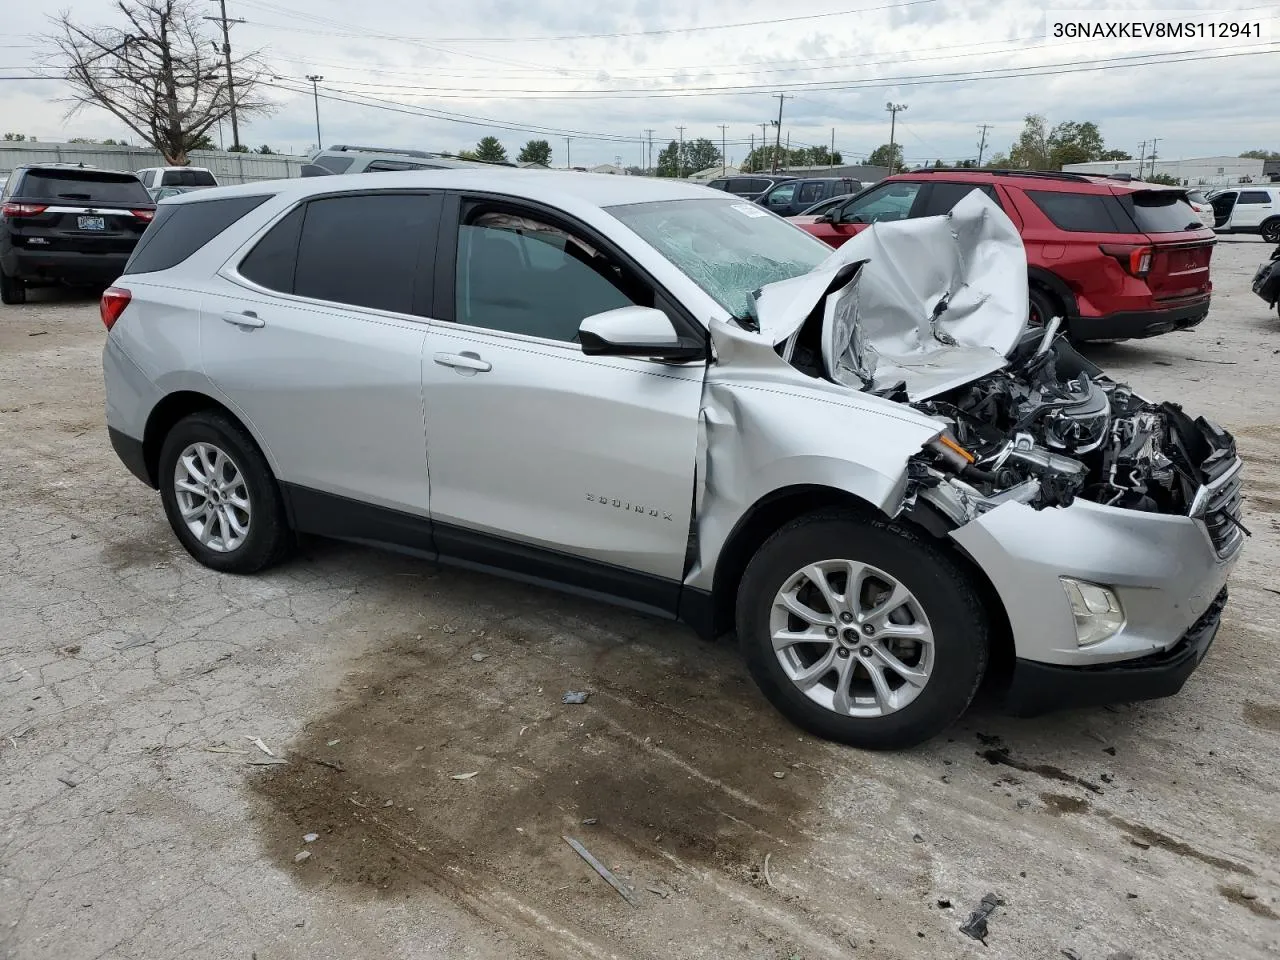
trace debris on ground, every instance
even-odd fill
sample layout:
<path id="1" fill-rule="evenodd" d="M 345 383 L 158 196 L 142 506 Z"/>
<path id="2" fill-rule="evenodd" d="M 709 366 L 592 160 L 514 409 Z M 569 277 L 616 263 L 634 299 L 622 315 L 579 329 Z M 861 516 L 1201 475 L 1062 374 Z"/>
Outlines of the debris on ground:
<path id="1" fill-rule="evenodd" d="M 478 775 L 479 771 L 473 771 L 471 772 L 452 775 L 450 779 L 457 781 L 463 781 L 472 779 Z"/>
<path id="2" fill-rule="evenodd" d="M 952 909 L 952 902 L 948 899 L 939 899 L 936 901 L 938 908 L 943 909 Z"/>
<path id="3" fill-rule="evenodd" d="M 1081 955 L 1073 949 L 1069 948 L 1065 948 L 1060 951 L 1063 956 L 1067 958 L 1067 960 L 1082 960 Z"/>
<path id="4" fill-rule="evenodd" d="M 296 854 L 294 858 L 295 862 L 301 863 L 311 857 L 311 851 L 303 850 Z"/>
<path id="5" fill-rule="evenodd" d="M 656 886 L 646 886 L 647 891 L 652 893 L 663 899 L 667 899 L 670 895 L 669 891 L 664 890 Z"/>
<path id="6" fill-rule="evenodd" d="M 966 922 L 960 927 L 960 931 L 971 938 L 985 943 L 988 932 L 988 921 L 991 915 L 997 907 L 1003 905 L 1004 901 L 996 894 L 990 893 L 983 897 L 977 909 L 972 912 Z"/>
<path id="7" fill-rule="evenodd" d="M 269 757 L 274 757 L 275 755 L 266 745 L 260 737 L 247 735 L 244 737 Z"/>
<path id="8" fill-rule="evenodd" d="M 764 875 L 767 885 L 771 888 L 775 889 L 770 870 L 771 852 L 766 854 L 764 861 L 763 868 Z"/>
<path id="9" fill-rule="evenodd" d="M 200 749 L 208 752 L 230 754 L 246 754 L 248 751 L 232 747 L 226 744 L 205 746 Z"/>
<path id="10" fill-rule="evenodd" d="M 324 767 L 332 769 L 338 772 L 345 772 L 345 768 L 339 763 L 321 758 L 308 756 L 304 758 L 308 761 Z"/>
<path id="11" fill-rule="evenodd" d="M 333 739 L 328 741 L 326 745 L 329 747 L 333 747 L 341 743 L 341 739 Z"/>
<path id="12" fill-rule="evenodd" d="M 484 653 L 478 653 L 480 652 L 472 654 L 471 659 L 476 662 L 482 662 L 488 658 L 490 654 Z"/>
<path id="13" fill-rule="evenodd" d="M 568 844 L 607 882 L 632 906 L 639 905 L 631 889 L 618 880 L 615 876 L 578 841 L 570 837 L 562 835 L 562 839 Z"/>
<path id="14" fill-rule="evenodd" d="M 561 697 L 562 704 L 586 704 L 590 693 L 584 691 L 580 692 L 571 691 L 566 693 Z"/>
<path id="15" fill-rule="evenodd" d="M 786 775 L 785 771 L 773 771 L 773 777 L 777 779 L 785 779 Z"/>
<path id="16" fill-rule="evenodd" d="M 246 763 L 250 765 L 264 766 L 285 765 L 289 762 L 287 759 L 275 757 L 270 757 L 266 758 L 256 758 L 247 760 Z"/>
<path id="17" fill-rule="evenodd" d="M 598 824 L 598 819 L 594 817 L 586 818 L 581 821 L 582 825 L 587 825 L 589 826 Z"/>
<path id="18" fill-rule="evenodd" d="M 65 777 L 58 776 L 56 779 L 69 788 L 74 788 L 78 786 L 78 782 Z"/>
<path id="19" fill-rule="evenodd" d="M 914 843 L 923 843 L 924 839 L 922 835 L 918 833 L 915 833 L 912 838 Z"/>

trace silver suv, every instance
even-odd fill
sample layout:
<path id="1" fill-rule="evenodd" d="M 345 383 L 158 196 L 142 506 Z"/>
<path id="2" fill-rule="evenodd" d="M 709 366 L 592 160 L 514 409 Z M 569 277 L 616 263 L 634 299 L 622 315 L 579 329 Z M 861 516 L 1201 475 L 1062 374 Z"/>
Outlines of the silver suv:
<path id="1" fill-rule="evenodd" d="M 1108 379 L 1047 330 L 1025 331 L 1026 268 L 1016 228 L 978 192 L 947 215 L 873 227 L 836 252 L 758 205 L 682 182 L 552 172 L 445 170 L 272 182 L 193 193 L 164 202 L 122 277 L 102 299 L 108 430 L 122 462 L 159 494 L 174 533 L 194 558 L 216 570 L 249 574 L 284 559 L 299 532 L 340 538 L 511 576 L 685 622 L 708 638 L 734 631 L 762 692 L 792 720 L 820 735 L 867 748 L 897 748 L 930 738 L 959 717 L 989 673 L 1017 712 L 1174 694 L 1202 659 L 1218 627 L 1228 575 L 1239 553 L 1239 461 L 1229 434 Z"/>

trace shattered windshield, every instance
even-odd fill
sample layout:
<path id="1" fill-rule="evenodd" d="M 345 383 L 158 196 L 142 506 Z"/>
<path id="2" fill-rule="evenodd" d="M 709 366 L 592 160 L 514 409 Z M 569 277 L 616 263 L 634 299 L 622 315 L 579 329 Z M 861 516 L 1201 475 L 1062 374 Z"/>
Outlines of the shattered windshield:
<path id="1" fill-rule="evenodd" d="M 610 207 L 607 211 L 644 239 L 736 318 L 754 318 L 753 292 L 766 285 L 807 273 L 830 256 L 830 247 L 751 202 L 730 199 L 712 198 L 641 203 Z"/>

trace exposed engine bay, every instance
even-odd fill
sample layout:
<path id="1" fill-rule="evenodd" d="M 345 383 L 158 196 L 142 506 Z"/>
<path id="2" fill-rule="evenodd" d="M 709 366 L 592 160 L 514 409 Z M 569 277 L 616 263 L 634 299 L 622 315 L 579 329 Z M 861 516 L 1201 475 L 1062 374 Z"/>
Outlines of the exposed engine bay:
<path id="1" fill-rule="evenodd" d="M 1077 497 L 1110 506 L 1141 511 L 1185 515 L 1192 511 L 1198 491 L 1236 464 L 1234 439 L 1204 418 L 1192 419 L 1175 403 L 1150 403 L 1124 384 L 1115 383 L 1063 341 L 1054 342 L 1053 326 L 1042 332 L 1031 331 L 1011 355 L 1007 368 L 945 393 L 909 405 L 946 425 L 946 431 L 910 464 L 911 495 L 922 497 L 958 524 L 1011 499 L 1039 509 L 1070 504 Z"/>

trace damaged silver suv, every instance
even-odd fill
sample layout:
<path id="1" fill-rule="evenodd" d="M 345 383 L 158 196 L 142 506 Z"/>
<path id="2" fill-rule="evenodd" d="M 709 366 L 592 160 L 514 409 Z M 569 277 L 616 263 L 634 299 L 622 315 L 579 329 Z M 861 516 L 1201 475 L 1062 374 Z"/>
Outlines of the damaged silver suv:
<path id="1" fill-rule="evenodd" d="M 1026 264 L 1019 236 L 1003 212 L 975 192 L 946 216 L 873 226 L 836 252 L 757 205 L 684 183 L 551 172 L 445 170 L 272 182 L 204 191 L 167 200 L 102 306 L 108 429 L 113 446 L 132 473 L 156 489 L 177 538 L 198 561 L 216 570 L 249 574 L 284 558 L 300 532 L 340 538 L 536 582 L 685 622 L 709 638 L 734 630 L 762 692 L 794 722 L 825 737 L 868 748 L 901 748 L 932 737 L 959 717 L 989 674 L 1017 712 L 1174 694 L 1205 655 L 1217 629 L 1240 544 L 1240 466 L 1230 434 L 1109 380 L 1048 329 L 1026 330 Z"/>

